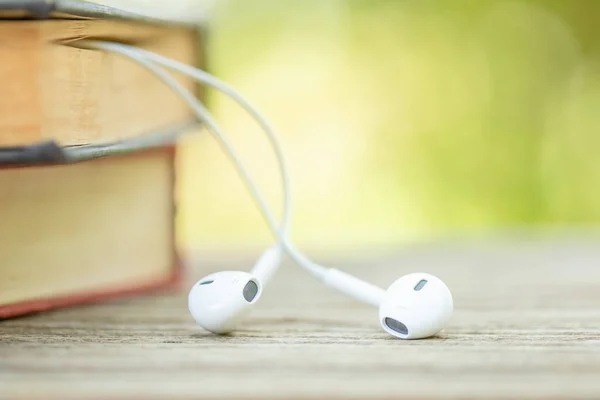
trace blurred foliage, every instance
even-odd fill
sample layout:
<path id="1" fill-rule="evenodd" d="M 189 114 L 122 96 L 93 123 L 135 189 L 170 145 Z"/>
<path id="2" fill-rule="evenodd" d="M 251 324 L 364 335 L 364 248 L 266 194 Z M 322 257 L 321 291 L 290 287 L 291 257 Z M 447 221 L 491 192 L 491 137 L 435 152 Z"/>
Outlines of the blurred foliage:
<path id="1" fill-rule="evenodd" d="M 275 1 L 234 1 L 219 3 L 209 30 L 207 67 L 239 89 L 263 110 L 281 134 L 291 171 L 295 199 L 294 238 L 309 245 L 372 246 L 431 236 L 526 226 L 557 226 L 600 223 L 600 45 L 599 32 L 600 2 L 592 1 Z M 267 242 L 271 238 L 240 181 L 209 136 L 203 136 L 185 148 L 182 164 L 182 222 L 185 240 L 193 245 Z M 228 130 L 274 205 L 280 201 L 279 179 L 267 143 L 256 128 L 232 103 L 209 91 L 208 102 Z"/>

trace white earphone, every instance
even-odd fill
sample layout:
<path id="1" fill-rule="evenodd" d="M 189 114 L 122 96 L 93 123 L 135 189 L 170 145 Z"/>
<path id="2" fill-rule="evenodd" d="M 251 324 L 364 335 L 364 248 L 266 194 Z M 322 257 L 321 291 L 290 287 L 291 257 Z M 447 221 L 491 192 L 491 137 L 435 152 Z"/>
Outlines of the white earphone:
<path id="1" fill-rule="evenodd" d="M 393 336 L 404 339 L 418 339 L 432 336 L 440 332 L 451 318 L 453 310 L 453 298 L 447 286 L 437 277 L 424 273 L 413 273 L 399 278 L 385 290 L 336 269 L 324 267 L 313 262 L 297 250 L 289 238 L 291 211 L 290 191 L 284 157 L 276 135 L 258 111 L 231 87 L 204 71 L 135 47 L 117 43 L 86 39 L 68 44 L 76 47 L 102 50 L 117 53 L 137 62 L 154 74 L 177 93 L 184 100 L 220 143 L 241 176 L 259 207 L 277 241 L 275 245 L 262 255 L 250 272 L 232 271 L 217 272 L 201 279 L 192 287 L 188 297 L 188 308 L 195 321 L 206 330 L 218 334 L 230 333 L 235 330 L 239 322 L 248 314 L 259 299 L 267 283 L 280 266 L 283 253 L 287 253 L 296 263 L 327 285 L 355 299 L 379 308 L 379 321 L 384 330 Z M 249 113 L 259 124 L 269 139 L 278 161 L 284 191 L 282 224 L 278 225 L 263 197 L 224 133 L 210 113 L 196 98 L 157 64 L 189 76 L 228 95 Z"/>

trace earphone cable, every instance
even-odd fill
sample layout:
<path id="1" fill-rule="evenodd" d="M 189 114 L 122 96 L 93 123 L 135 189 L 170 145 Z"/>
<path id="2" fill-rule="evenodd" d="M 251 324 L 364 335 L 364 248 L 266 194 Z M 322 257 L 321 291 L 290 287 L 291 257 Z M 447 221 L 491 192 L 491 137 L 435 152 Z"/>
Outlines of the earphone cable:
<path id="1" fill-rule="evenodd" d="M 147 59 L 167 68 L 188 76 L 217 90 L 229 97 L 247 112 L 257 123 L 265 134 L 275 155 L 281 180 L 283 191 L 283 213 L 280 228 L 281 233 L 285 235 L 289 238 L 292 222 L 292 199 L 287 168 L 283 151 L 276 134 L 264 116 L 253 106 L 237 91 L 226 83 L 212 75 L 202 70 L 143 49 L 137 47 L 119 44 L 115 45 L 135 52 Z"/>
<path id="2" fill-rule="evenodd" d="M 218 141 L 231 161 L 258 205 L 269 227 L 279 244 L 284 247 L 289 256 L 299 265 L 323 281 L 327 273 L 328 269 L 313 262 L 296 248 L 288 238 L 291 205 L 287 172 L 279 142 L 264 118 L 248 103 L 237 92 L 216 79 L 206 79 L 209 75 L 205 73 L 201 74 L 193 74 L 193 77 L 227 94 L 251 114 L 261 126 L 267 135 L 276 153 L 284 187 L 284 209 L 281 226 L 278 225 L 267 203 L 225 134 L 211 114 L 193 94 L 182 86 L 179 82 L 165 71 L 147 59 L 148 52 L 142 52 L 138 49 L 117 43 L 91 40 L 84 40 L 69 44 L 84 48 L 103 50 L 120 54 L 136 62 L 148 70 L 167 85 L 189 105 L 199 119 L 205 123 L 209 130 Z M 170 68 L 176 69 L 185 74 L 191 75 L 188 68 L 179 68 L 174 60 Z"/>

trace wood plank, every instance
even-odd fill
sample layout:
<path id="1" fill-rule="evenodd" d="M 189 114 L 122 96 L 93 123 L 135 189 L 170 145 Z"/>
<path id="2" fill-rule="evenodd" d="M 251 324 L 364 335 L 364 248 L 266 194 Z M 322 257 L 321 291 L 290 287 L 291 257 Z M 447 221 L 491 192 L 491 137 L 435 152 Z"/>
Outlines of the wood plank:
<path id="1" fill-rule="evenodd" d="M 451 287 L 455 302 L 455 315 L 443 335 L 429 340 L 403 341 L 389 337 L 378 327 L 376 311 L 328 290 L 292 264 L 285 265 L 264 294 L 259 306 L 238 333 L 224 337 L 209 335 L 193 324 L 186 308 L 186 291 L 59 311 L 0 323 L 0 385 L 4 397 L 21 398 L 113 398 L 133 397 L 161 399 L 222 398 L 470 398 L 559 399 L 600 398 L 600 241 L 597 237 L 528 239 L 520 237 L 487 241 L 439 242 L 381 253 L 354 255 L 349 259 L 330 257 L 331 265 L 343 268 L 383 286 L 406 273 L 423 270 L 439 275 Z M 252 256 L 236 255 L 197 258 L 188 285 L 206 273 L 226 269 L 248 269 Z"/>

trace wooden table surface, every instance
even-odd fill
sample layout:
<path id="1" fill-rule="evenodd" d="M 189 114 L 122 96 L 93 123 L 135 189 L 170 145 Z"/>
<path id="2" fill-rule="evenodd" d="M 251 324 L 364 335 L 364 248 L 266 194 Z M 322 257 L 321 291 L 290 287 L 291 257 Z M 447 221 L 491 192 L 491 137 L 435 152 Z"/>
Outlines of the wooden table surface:
<path id="1" fill-rule="evenodd" d="M 351 258 L 331 257 L 332 266 L 340 267 L 383 286 L 406 273 L 423 270 L 440 276 L 454 292 L 455 313 L 445 332 L 435 339 L 404 341 L 388 337 L 377 324 L 377 309 L 359 304 L 327 289 L 290 263 L 286 264 L 268 288 L 255 311 L 236 334 L 226 337 L 212 336 L 193 324 L 186 307 L 186 293 L 143 297 L 66 310 L 0 322 L 0 398 L 140 398 L 173 399 L 210 398 L 429 398 L 433 399 L 466 398 L 563 399 L 600 398 L 600 240 L 563 237 L 533 240 L 521 237 L 510 240 L 442 242 Z M 206 273 L 223 269 L 248 269 L 249 262 L 241 256 L 226 261 L 196 260 Z"/>

